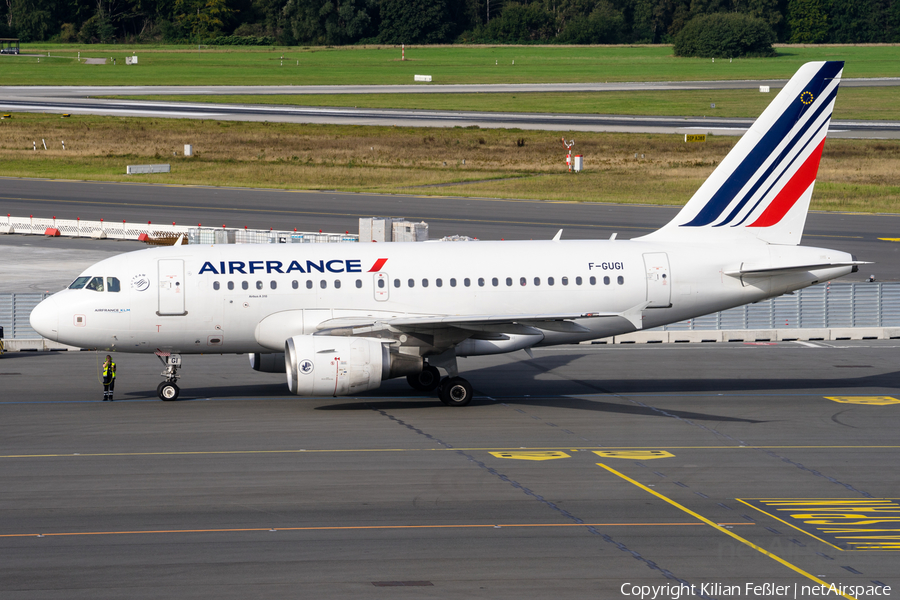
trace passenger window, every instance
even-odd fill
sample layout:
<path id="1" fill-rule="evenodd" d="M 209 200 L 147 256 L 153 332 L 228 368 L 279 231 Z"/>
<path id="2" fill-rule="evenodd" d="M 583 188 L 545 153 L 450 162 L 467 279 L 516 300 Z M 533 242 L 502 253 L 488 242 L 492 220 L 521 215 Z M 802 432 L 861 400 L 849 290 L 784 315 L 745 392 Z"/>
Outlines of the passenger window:
<path id="1" fill-rule="evenodd" d="M 552 277 L 548 277 L 547 282 L 549 286 L 553 286 L 555 282 L 554 278 Z"/>
<path id="2" fill-rule="evenodd" d="M 324 280 L 320 280 L 320 288 L 322 289 L 326 289 L 327 285 L 327 282 Z"/>
<path id="3" fill-rule="evenodd" d="M 233 290 L 234 288 L 234 283 L 233 281 L 229 281 L 228 280 L 227 285 L 228 290 Z"/>
<path id="4" fill-rule="evenodd" d="M 525 277 L 521 277 L 520 280 L 520 285 L 522 286 L 526 286 L 527 284 L 527 280 Z"/>
<path id="5" fill-rule="evenodd" d="M 623 285 L 624 283 L 624 277 L 620 275 L 620 276 L 617 277 L 617 282 L 619 285 Z"/>
<path id="6" fill-rule="evenodd" d="M 536 286 L 540 286 L 541 281 L 539 277 L 535 277 L 534 280 L 534 285 Z"/>
<path id="7" fill-rule="evenodd" d="M 442 287 L 442 279 L 438 278 L 435 281 L 435 285 L 438 287 Z"/>
<path id="8" fill-rule="evenodd" d="M 297 280 L 293 280 L 292 283 L 292 288 L 296 290 L 297 289 L 299 288 L 299 283 Z"/>
<path id="9" fill-rule="evenodd" d="M 277 283 L 275 280 L 271 280 L 270 283 L 270 289 L 275 290 L 277 287 Z"/>
<path id="10" fill-rule="evenodd" d="M 120 291 L 120 282 L 118 278 L 112 277 L 107 277 L 107 291 L 112 292 L 116 292 L 116 293 Z"/>
<path id="11" fill-rule="evenodd" d="M 90 276 L 85 276 L 79 277 L 71 284 L 70 283 L 69 289 L 80 289 L 84 288 L 88 281 L 91 279 Z"/>
<path id="12" fill-rule="evenodd" d="M 242 281 L 241 286 L 243 290 L 247 290 L 249 289 L 249 285 L 247 281 Z"/>
<path id="13" fill-rule="evenodd" d="M 485 281 L 484 278 L 479 278 L 478 280 L 478 284 L 481 288 L 482 287 L 485 285 Z"/>
<path id="14" fill-rule="evenodd" d="M 306 288 L 309 289 L 313 289 L 313 284 L 312 280 L 307 280 L 306 283 Z"/>
<path id="15" fill-rule="evenodd" d="M 506 285 L 511 287 L 513 282 L 511 277 L 507 277 L 506 280 Z"/>
<path id="16" fill-rule="evenodd" d="M 428 279 L 423 279 L 422 282 L 422 286 L 424 287 L 428 287 L 429 283 Z"/>
<path id="17" fill-rule="evenodd" d="M 355 282 L 356 288 L 358 288 L 358 289 L 362 287 L 362 281 L 359 279 L 358 278 Z M 383 287 L 384 282 L 382 281 L 384 280 L 379 280 L 380 287 Z"/>
<path id="18" fill-rule="evenodd" d="M 395 279 L 394 282 L 394 287 L 397 288 L 401 287 L 401 283 L 399 279 Z"/>
<path id="19" fill-rule="evenodd" d="M 213 288 L 214 290 L 218 290 L 220 289 L 220 285 L 218 281 L 214 281 L 213 284 Z"/>
<path id="20" fill-rule="evenodd" d="M 561 278 L 561 283 L 563 286 L 567 286 L 569 282 L 567 276 L 566 278 L 565 276 Z"/>
<path id="21" fill-rule="evenodd" d="M 597 281 L 595 276 L 591 276 L 589 280 L 591 286 L 596 285 L 596 283 Z"/>
<path id="22" fill-rule="evenodd" d="M 335 280 L 334 282 L 334 286 L 337 290 L 338 289 L 341 287 L 341 281 L 339 280 Z"/>
<path id="23" fill-rule="evenodd" d="M 262 290 L 263 288 L 263 282 L 261 281 L 257 281 L 256 284 L 256 289 L 258 290 Z"/>
<path id="24" fill-rule="evenodd" d="M 384 279 L 378 279 L 377 282 L 377 286 L 379 289 L 383 289 L 385 287 L 385 283 Z M 360 283 L 357 287 L 361 287 L 361 283 L 358 279 L 357 281 Z"/>
<path id="25" fill-rule="evenodd" d="M 415 280 L 410 278 L 408 281 L 408 287 L 410 288 L 414 288 L 415 284 Z"/>
<path id="26" fill-rule="evenodd" d="M 582 277 L 578 276 L 575 280 L 576 285 L 582 285 L 583 281 Z"/>
<path id="27" fill-rule="evenodd" d="M 104 291 L 103 278 L 101 277 L 93 277 L 87 285 L 86 289 L 94 291 L 102 292 Z"/>
<path id="28" fill-rule="evenodd" d="M 604 276 L 603 281 L 604 285 L 609 285 L 610 283 L 610 279 L 608 276 Z"/>
<path id="29" fill-rule="evenodd" d="M 464 286 L 466 287 L 470 287 L 471 282 L 469 278 L 465 278 L 464 281 Z"/>
<path id="30" fill-rule="evenodd" d="M 492 277 L 492 284 L 495 288 L 496 287 L 499 285 L 499 281 L 498 278 L 494 277 L 493 279 Z"/>
<path id="31" fill-rule="evenodd" d="M 450 281 L 450 286 L 452 287 L 456 287 L 457 285 L 457 281 L 455 278 L 451 278 Z"/>

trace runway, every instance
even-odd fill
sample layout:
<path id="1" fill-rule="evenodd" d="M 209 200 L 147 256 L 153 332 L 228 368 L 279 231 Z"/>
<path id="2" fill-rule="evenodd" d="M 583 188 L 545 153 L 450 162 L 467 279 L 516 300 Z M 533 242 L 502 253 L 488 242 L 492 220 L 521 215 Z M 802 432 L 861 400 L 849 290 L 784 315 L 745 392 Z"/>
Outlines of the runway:
<path id="1" fill-rule="evenodd" d="M 362 397 L 301 399 L 288 395 L 283 376 L 254 373 L 243 356 L 186 356 L 181 402 L 164 403 L 154 399 L 159 367 L 154 356 L 118 355 L 117 402 L 102 403 L 94 353 L 18 353 L 0 358 L 4 394 L 0 398 L 0 589 L 9 600 L 71 598 L 405 598 L 566 599 L 639 597 L 639 586 L 694 586 L 696 598 L 794 598 L 794 589 L 821 585 L 866 586 L 892 598 L 898 587 L 896 544 L 890 523 L 862 525 L 860 515 L 897 520 L 898 499 L 896 419 L 897 399 L 897 341 L 876 342 L 567 347 L 535 350 L 535 359 L 512 355 L 466 359 L 460 366 L 477 390 L 473 405 L 451 409 L 395 380 Z M 745 592 L 746 585 L 788 586 L 783 593 Z M 741 594 L 721 592 L 739 585 Z"/>
<path id="2" fill-rule="evenodd" d="M 679 209 L 670 207 L 461 198 L 177 186 L 0 178 L 0 215 L 75 218 L 94 220 L 191 224 L 237 227 L 289 229 L 304 231 L 357 232 L 359 216 L 401 217 L 428 223 L 431 240 L 455 234 L 484 239 L 550 239 L 562 228 L 564 239 L 607 239 L 614 233 L 622 240 L 650 233 L 672 219 Z M 875 262 L 842 281 L 861 281 L 873 274 L 880 281 L 900 281 L 900 216 L 812 212 L 808 217 L 802 244 L 851 252 L 861 260 Z M 0 236 L 0 252 L 11 245 L 58 249 L 62 254 L 69 246 L 62 240 L 15 236 L 14 240 Z M 126 248 L 109 240 L 89 249 L 120 253 Z M 0 261 L 0 276 L 11 272 Z M 43 279 L 34 284 L 43 287 Z"/>
<path id="3" fill-rule="evenodd" d="M 140 117 L 175 118 L 380 126 L 516 128 L 530 130 L 690 134 L 742 135 L 755 119 L 662 116 L 654 117 L 584 114 L 519 113 L 390 109 L 334 108 L 316 107 L 145 101 L 141 100 L 67 99 L 8 99 L 0 99 L 0 110 Z M 830 136 L 834 138 L 875 139 L 900 139 L 900 121 L 858 121 L 836 120 L 831 123 Z"/>

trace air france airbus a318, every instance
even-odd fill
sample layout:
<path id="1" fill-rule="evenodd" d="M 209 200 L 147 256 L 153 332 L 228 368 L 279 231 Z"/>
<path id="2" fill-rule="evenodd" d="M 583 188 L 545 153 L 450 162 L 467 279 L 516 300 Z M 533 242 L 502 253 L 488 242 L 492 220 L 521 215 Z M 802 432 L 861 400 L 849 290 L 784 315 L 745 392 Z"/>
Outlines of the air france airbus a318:
<path id="1" fill-rule="evenodd" d="M 844 63 L 816 62 L 803 65 L 675 218 L 656 232 L 631 240 L 537 241 L 511 242 L 179 246 L 141 250 L 104 260 L 88 268 L 66 289 L 47 298 L 31 313 L 31 326 L 48 339 L 75 346 L 121 352 L 156 353 L 168 362 L 158 392 L 163 401 L 177 398 L 181 355 L 205 353 L 249 353 L 253 370 L 286 373 L 289 389 L 298 396 L 347 395 L 375 389 L 386 379 L 405 376 L 412 388 L 437 392 L 444 405 L 463 406 L 470 402 L 474 390 L 458 373 L 457 357 L 503 353 L 608 337 L 691 318 L 772 297 L 855 272 L 861 263 L 842 251 L 799 246 Z"/>

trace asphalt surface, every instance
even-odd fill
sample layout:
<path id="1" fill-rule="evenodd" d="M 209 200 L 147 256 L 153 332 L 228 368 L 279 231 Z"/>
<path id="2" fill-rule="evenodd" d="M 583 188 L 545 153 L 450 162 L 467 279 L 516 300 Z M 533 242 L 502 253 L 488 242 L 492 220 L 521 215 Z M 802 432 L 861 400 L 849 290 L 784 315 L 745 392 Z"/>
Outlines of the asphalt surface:
<path id="1" fill-rule="evenodd" d="M 778 89 L 785 85 L 787 79 L 761 80 L 625 82 L 492 84 L 456 84 L 420 83 L 408 85 L 296 85 L 274 86 L 74 86 L 0 86 L 0 94 L 5 97 L 52 97 L 56 98 L 117 95 L 240 95 L 255 94 L 268 95 L 345 94 L 365 94 L 498 93 L 594 92 L 610 91 L 756 89 L 763 84 Z M 851 87 L 900 87 L 900 77 L 884 77 L 880 78 L 842 78 L 841 85 Z"/>
<path id="2" fill-rule="evenodd" d="M 778 90 L 787 80 L 758 80 L 751 81 L 640 82 L 561 84 L 536 84 L 333 86 L 0 86 L 0 110 L 105 115 L 333 124 L 430 127 L 475 126 L 490 128 L 514 128 L 534 130 L 659 133 L 708 133 L 718 135 L 741 135 L 754 120 L 695 117 L 647 117 L 614 115 L 511 113 L 465 111 L 389 110 L 372 109 L 175 102 L 158 102 L 138 100 L 101 99 L 94 96 L 163 95 L 182 95 L 261 94 L 305 94 L 414 93 L 514 93 L 679 90 L 756 89 L 762 84 Z M 900 123 L 892 121 L 833 121 L 830 134 L 833 138 L 900 139 Z M 900 85 L 900 78 L 843 79 L 842 85 L 853 87 L 879 87 Z"/>
<path id="3" fill-rule="evenodd" d="M 357 232 L 359 216 L 401 217 L 428 223 L 431 240 L 455 234 L 484 239 L 550 239 L 562 228 L 565 239 L 607 239 L 615 232 L 621 240 L 650 233 L 673 218 L 679 209 L 671 207 L 434 197 L 177 186 L 0 178 L 0 215 L 72 218 L 91 220 L 170 223 L 213 226 L 286 229 L 304 231 Z M 859 259 L 876 263 L 842 280 L 858 282 L 873 274 L 878 281 L 900 281 L 900 216 L 835 213 L 809 213 L 802 244 L 854 253 Z M 112 255 L 133 248 L 120 242 L 76 242 L 57 239 L 43 240 L 30 236 L 0 236 L 0 252 L 11 258 L 13 245 L 55 249 L 64 254 L 68 248 L 106 250 Z M 7 279 L 12 268 L 0 260 L 0 275 Z M 45 280 L 38 277 L 30 285 L 46 287 Z M 68 283 L 72 277 L 64 277 L 60 286 Z"/>
<path id="4" fill-rule="evenodd" d="M 0 110 L 17 111 L 146 117 L 357 125 L 424 127 L 452 127 L 515 128 L 528 130 L 690 134 L 741 135 L 749 128 L 754 119 L 663 116 L 655 117 L 583 114 L 520 113 L 312 107 L 239 104 L 204 104 L 181 102 L 158 102 L 135 100 L 92 99 L 0 99 Z M 900 121 L 856 121 L 836 120 L 831 123 L 829 136 L 839 138 L 866 139 L 900 139 Z"/>
<path id="5" fill-rule="evenodd" d="M 897 341 L 870 342 L 568 347 L 536 350 L 532 361 L 523 354 L 465 359 L 460 367 L 477 391 L 471 407 L 451 409 L 395 380 L 362 397 L 298 398 L 288 395 L 283 375 L 253 373 L 243 356 L 186 357 L 180 402 L 166 403 L 154 399 L 160 366 L 154 356 L 118 355 L 116 403 L 102 403 L 95 353 L 17 353 L 0 357 L 0 594 L 4 599 L 311 598 L 567 599 L 640 597 L 634 586 L 692 585 L 702 598 L 813 598 L 809 585 L 879 586 L 883 597 L 895 597 L 899 583 L 894 529 L 900 505 L 888 499 L 900 497 L 896 473 L 898 404 L 871 404 L 873 397 L 898 398 Z M 745 590 L 748 584 L 788 586 L 783 592 Z M 723 586 L 740 586 L 739 593 L 722 593 Z"/>

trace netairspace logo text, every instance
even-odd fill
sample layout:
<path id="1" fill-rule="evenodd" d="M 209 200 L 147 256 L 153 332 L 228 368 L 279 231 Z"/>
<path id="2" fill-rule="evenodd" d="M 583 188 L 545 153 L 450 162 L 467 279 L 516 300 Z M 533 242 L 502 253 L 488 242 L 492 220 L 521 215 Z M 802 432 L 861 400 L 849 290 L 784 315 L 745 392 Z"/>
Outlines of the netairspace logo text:
<path id="1" fill-rule="evenodd" d="M 887 597 L 891 595 L 891 587 L 879 585 L 851 585 L 835 584 L 807 585 L 803 584 L 779 585 L 772 583 L 747 583 L 743 585 L 727 585 L 719 583 L 687 584 L 641 585 L 625 582 L 620 588 L 620 592 L 624 596 L 648 600 L 666 599 L 675 600 L 685 596 L 712 596 L 755 597 L 803 599 L 833 596 L 834 597 L 855 597 L 859 599 L 869 597 Z"/>

